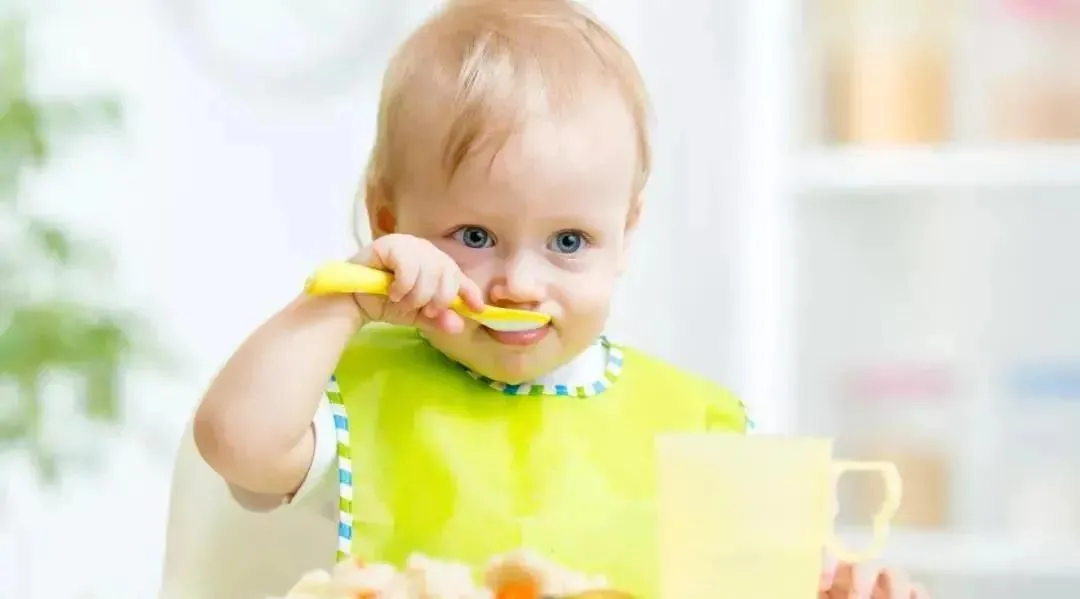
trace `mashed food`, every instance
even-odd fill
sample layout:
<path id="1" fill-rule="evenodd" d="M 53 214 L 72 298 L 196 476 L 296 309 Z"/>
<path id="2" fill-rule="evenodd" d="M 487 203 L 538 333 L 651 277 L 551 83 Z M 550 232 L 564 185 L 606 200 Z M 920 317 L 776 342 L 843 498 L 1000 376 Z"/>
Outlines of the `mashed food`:
<path id="1" fill-rule="evenodd" d="M 495 557 L 483 572 L 479 584 L 474 578 L 472 569 L 468 565 L 434 559 L 421 555 L 413 555 L 401 571 L 390 565 L 352 560 L 341 562 L 330 571 L 313 571 L 304 576 L 282 599 L 550 599 L 630 599 L 629 595 L 609 590 L 605 578 L 569 571 L 527 550 Z"/>

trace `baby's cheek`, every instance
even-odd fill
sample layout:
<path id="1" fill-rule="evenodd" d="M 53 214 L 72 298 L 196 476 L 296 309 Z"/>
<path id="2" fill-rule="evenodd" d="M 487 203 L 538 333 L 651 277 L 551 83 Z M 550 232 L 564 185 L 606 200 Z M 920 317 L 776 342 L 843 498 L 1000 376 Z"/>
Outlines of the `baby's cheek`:
<path id="1" fill-rule="evenodd" d="M 491 277 L 493 269 L 491 253 L 483 250 L 471 250 L 453 242 L 447 242 L 443 244 L 435 244 L 452 258 L 465 275 L 478 284 L 482 288 L 486 288 Z"/>
<path id="2" fill-rule="evenodd" d="M 561 290 L 560 299 L 564 312 L 563 318 L 564 322 L 571 322 L 580 327 L 587 330 L 595 329 L 597 333 L 602 329 L 609 313 L 614 286 L 600 280 L 581 278 L 573 285 Z"/>

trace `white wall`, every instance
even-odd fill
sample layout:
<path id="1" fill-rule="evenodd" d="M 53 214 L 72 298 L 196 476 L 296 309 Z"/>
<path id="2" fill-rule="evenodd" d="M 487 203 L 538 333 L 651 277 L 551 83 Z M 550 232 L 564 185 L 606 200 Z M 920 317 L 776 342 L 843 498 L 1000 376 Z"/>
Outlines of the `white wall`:
<path id="1" fill-rule="evenodd" d="M 127 115 L 125 135 L 80 145 L 35 186 L 35 195 L 44 205 L 108 239 L 120 260 L 122 291 L 117 299 L 137 306 L 153 319 L 163 342 L 180 353 L 184 368 L 174 376 L 137 375 L 130 390 L 132 419 L 122 438 L 100 445 L 105 459 L 102 472 L 71 483 L 57 496 L 42 498 L 14 468 L 2 477 L 11 492 L 0 516 L 0 597 L 40 598 L 94 597 L 145 599 L 155 592 L 159 578 L 171 462 L 184 423 L 208 378 L 247 332 L 291 296 L 313 263 L 351 250 L 347 212 L 372 134 L 377 72 L 363 67 L 353 83 L 334 97 L 316 101 L 280 102 L 227 88 L 191 63 L 151 3 L 114 0 L 111 8 L 60 6 L 41 35 L 49 51 L 42 84 L 49 89 L 80 89 L 88 85 L 121 90 Z M 738 215 L 733 208 L 746 160 L 737 143 L 734 55 L 738 41 L 734 3 L 685 0 L 676 11 L 658 0 L 633 2 L 606 0 L 592 3 L 636 52 L 655 95 L 657 171 L 649 190 L 647 220 L 611 326 L 617 336 L 717 378 L 733 377 L 730 335 L 735 298 L 730 291 Z M 415 19 L 430 2 L 415 0 L 406 19 Z M 49 559 L 71 558 L 60 577 Z M 396 29 L 387 36 L 374 58 L 391 46 Z"/>

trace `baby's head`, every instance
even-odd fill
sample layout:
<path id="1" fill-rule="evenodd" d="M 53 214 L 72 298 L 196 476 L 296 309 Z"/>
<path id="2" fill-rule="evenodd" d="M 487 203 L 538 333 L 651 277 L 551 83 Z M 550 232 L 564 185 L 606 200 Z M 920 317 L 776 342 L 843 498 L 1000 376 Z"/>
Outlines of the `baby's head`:
<path id="1" fill-rule="evenodd" d="M 373 237 L 395 232 L 426 238 L 448 253 L 483 290 L 491 305 L 543 311 L 553 315 L 552 325 L 533 335 L 501 335 L 470 322 L 462 335 L 431 333 L 428 337 L 438 349 L 486 376 L 513 383 L 544 375 L 578 355 L 603 331 L 616 281 L 624 267 L 631 234 L 636 226 L 650 163 L 645 86 L 633 61 L 615 37 L 580 6 L 570 0 L 452 0 L 402 44 L 384 78 L 376 141 L 363 192 Z"/>

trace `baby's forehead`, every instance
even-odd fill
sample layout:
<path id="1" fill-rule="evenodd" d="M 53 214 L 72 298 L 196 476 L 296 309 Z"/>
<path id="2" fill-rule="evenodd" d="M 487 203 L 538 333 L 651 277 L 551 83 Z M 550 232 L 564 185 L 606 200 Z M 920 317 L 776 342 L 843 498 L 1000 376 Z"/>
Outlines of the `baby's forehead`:
<path id="1" fill-rule="evenodd" d="M 631 116 L 615 94 L 597 93 L 579 105 L 556 114 L 548 113 L 530 115 L 502 140 L 478 147 L 474 154 L 464 160 L 460 169 L 484 172 L 491 181 L 510 181 L 530 176 L 540 176 L 556 181 L 567 180 L 588 180 L 595 177 L 608 178 L 632 178 L 637 166 L 634 125 Z"/>
<path id="2" fill-rule="evenodd" d="M 428 148 L 425 164 L 416 163 L 411 180 L 424 185 L 427 196 L 448 194 L 465 203 L 479 202 L 488 197 L 500 197 L 513 204 L 512 199 L 617 197 L 628 198 L 632 195 L 638 169 L 638 158 L 632 117 L 615 95 L 598 94 L 578 109 L 557 114 L 548 112 L 531 114 L 510 130 L 492 129 L 470 146 L 470 150 L 451 171 L 442 159 L 443 152 L 431 150 L 440 143 L 439 139 L 415 139 L 418 149 Z"/>
<path id="3" fill-rule="evenodd" d="M 634 194 L 638 166 L 632 117 L 613 106 L 595 102 L 591 108 L 574 114 L 532 116 L 498 142 L 476 145 L 472 154 L 460 164 L 451 177 L 434 161 L 428 163 L 427 170 L 417 173 L 401 191 L 403 195 L 413 198 L 410 205 L 428 214 L 415 216 L 423 220 L 459 220 L 496 225 L 513 223 L 523 228 L 598 227 L 623 221 Z"/>
<path id="4" fill-rule="evenodd" d="M 617 88 L 608 82 L 594 81 L 580 89 L 573 101 L 550 102 L 539 92 L 535 94 L 523 93 L 496 101 L 488 99 L 477 109 L 448 101 L 435 101 L 439 94 L 427 94 L 418 89 L 416 95 L 407 101 L 408 118 L 401 118 L 396 129 L 397 155 L 427 169 L 434 160 L 451 177 L 463 168 L 481 166 L 493 172 L 505 169 L 515 173 L 537 160 L 564 162 L 594 167 L 605 161 L 637 163 L 638 128 L 631 108 Z"/>

